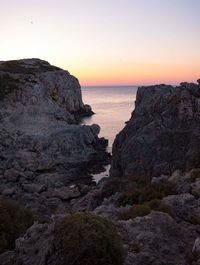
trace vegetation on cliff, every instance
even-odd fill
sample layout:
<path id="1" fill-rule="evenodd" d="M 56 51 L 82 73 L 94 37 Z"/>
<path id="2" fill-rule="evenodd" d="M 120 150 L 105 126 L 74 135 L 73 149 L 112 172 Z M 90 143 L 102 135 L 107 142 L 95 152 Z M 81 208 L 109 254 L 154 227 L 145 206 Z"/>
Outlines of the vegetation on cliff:
<path id="1" fill-rule="evenodd" d="M 0 254 L 7 250 L 11 250 L 14 249 L 15 245 L 15 240 L 26 232 L 27 228 L 31 226 L 33 223 L 33 216 L 29 210 L 25 209 L 19 205 L 19 204 L 12 200 L 2 197 L 0 197 L 0 213 L 1 211 L 0 218 Z"/>
<path id="2" fill-rule="evenodd" d="M 35 65 L 31 65 L 28 67 L 24 67 L 24 60 L 13 60 L 2 62 L 0 65 L 0 71 L 8 72 L 10 73 L 29 74 L 37 73 L 41 71 L 45 72 L 50 71 L 54 71 L 61 70 L 61 69 L 55 66 L 50 65 L 48 62 L 42 60 L 36 59 L 35 60 L 37 63 L 37 67 L 33 66 Z"/>
<path id="3" fill-rule="evenodd" d="M 122 265 L 125 257 L 125 252 L 120 238 L 115 227 L 111 222 L 104 218 L 88 213 L 78 213 L 68 217 L 67 217 L 58 223 L 55 228 L 54 243 L 56 250 L 56 265 L 66 265 L 64 264 L 73 265 Z"/>

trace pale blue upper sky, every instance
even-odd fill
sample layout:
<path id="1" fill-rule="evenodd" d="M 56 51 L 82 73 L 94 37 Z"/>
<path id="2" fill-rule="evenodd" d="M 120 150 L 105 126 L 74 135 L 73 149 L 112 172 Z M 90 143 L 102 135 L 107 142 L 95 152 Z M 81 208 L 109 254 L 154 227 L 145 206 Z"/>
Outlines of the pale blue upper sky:
<path id="1" fill-rule="evenodd" d="M 1 34 L 0 49 L 0 60 L 36 57 L 48 60 L 52 63 L 67 69 L 78 77 L 85 84 L 95 83 L 99 84 L 108 83 L 129 83 L 162 82 L 166 81 L 173 82 L 179 81 L 184 78 L 193 81 L 200 76 L 200 0 L 100 0 L 32 0 L 0 0 L 0 30 Z"/>

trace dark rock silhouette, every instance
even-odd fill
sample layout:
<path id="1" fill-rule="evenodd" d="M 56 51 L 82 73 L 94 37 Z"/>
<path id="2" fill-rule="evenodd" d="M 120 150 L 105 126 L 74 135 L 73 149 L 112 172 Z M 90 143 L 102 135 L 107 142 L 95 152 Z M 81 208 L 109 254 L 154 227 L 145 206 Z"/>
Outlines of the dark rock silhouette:
<path id="1" fill-rule="evenodd" d="M 117 177 L 121 177 L 129 175 L 144 175 L 152 177 L 156 177 L 162 174 L 172 174 L 173 171 L 178 169 L 183 170 L 188 170 L 200 166 L 200 86 L 198 80 L 198 84 L 184 82 L 179 86 L 175 87 L 167 85 L 159 85 L 147 87 L 141 87 L 138 89 L 135 106 L 132 116 L 123 130 L 116 137 L 113 147 L 113 157 L 111 169 L 111 176 Z"/>
<path id="2" fill-rule="evenodd" d="M 1 181 L 0 194 L 10 197 L 23 203 L 26 207 L 30 208 L 38 214 L 49 215 L 53 213 L 62 212 L 66 210 L 68 202 L 75 197 L 80 196 L 80 192 L 76 188 L 68 188 L 71 183 L 82 182 L 90 180 L 87 173 L 95 170 L 108 162 L 108 155 L 106 152 L 107 141 L 103 138 L 99 139 L 98 136 L 100 129 L 99 125 L 85 126 L 77 125 L 83 115 L 90 115 L 93 113 L 90 106 L 83 104 L 80 85 L 78 80 L 67 72 L 39 59 L 27 59 L 24 60 L 0 62 L 0 177 Z"/>
<path id="3" fill-rule="evenodd" d="M 68 125 L 72 122 L 75 123 L 77 119 L 73 111 L 69 113 L 67 120 L 59 119 L 52 120 L 48 116 L 50 109 L 42 118 L 49 121 L 46 129 L 43 122 L 38 118 L 36 123 L 40 131 L 33 130 L 32 124 L 23 112 L 18 113 L 15 106 L 8 104 L 8 114 L 6 114 L 6 104 L 3 109 L 2 122 L 7 129 L 0 127 L 0 144 L 1 152 L 0 161 L 1 183 L 0 192 L 6 196 L 19 200 L 36 212 L 50 216 L 50 222 L 42 224 L 35 223 L 16 241 L 14 250 L 5 252 L 0 255 L 0 265 L 36 265 L 57 264 L 57 254 L 63 262 L 64 258 L 60 253 L 60 249 L 55 247 L 55 226 L 75 212 L 92 212 L 97 215 L 111 219 L 118 231 L 127 254 L 124 265 L 147 265 L 151 264 L 160 265 L 177 265 L 200 264 L 200 158 L 199 148 L 200 106 L 200 82 L 196 84 L 183 83 L 178 87 L 163 85 L 139 88 L 136 101 L 136 107 L 129 122 L 116 138 L 113 149 L 113 158 L 110 178 L 101 180 L 98 185 L 70 185 L 71 181 L 84 179 L 85 173 L 92 165 L 105 162 L 105 139 L 98 139 L 99 126 L 80 126 L 76 124 Z M 11 106 L 16 110 L 17 116 L 21 114 L 25 121 L 21 126 L 20 132 L 14 130 L 20 124 L 18 120 L 12 128 L 12 115 Z M 63 242 L 63 247 L 70 246 L 70 234 L 74 235 L 72 230 L 67 226 L 66 238 Z M 9 102 L 15 93 L 10 85 L 8 91 L 2 103 Z M 79 264 L 79 257 L 77 249 L 73 247 L 72 252 L 75 261 Z M 84 248 L 83 254 L 91 253 L 90 245 L 94 241 L 89 241 L 89 247 Z M 93 240 L 97 243 L 97 248 L 101 249 L 102 245 Z M 86 221 L 84 226 L 89 227 Z"/>

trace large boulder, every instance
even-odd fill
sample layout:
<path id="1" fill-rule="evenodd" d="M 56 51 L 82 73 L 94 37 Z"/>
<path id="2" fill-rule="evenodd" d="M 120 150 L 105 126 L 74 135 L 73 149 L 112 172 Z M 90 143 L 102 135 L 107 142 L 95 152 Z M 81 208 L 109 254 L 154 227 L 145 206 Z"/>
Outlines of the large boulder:
<path id="1" fill-rule="evenodd" d="M 88 126 L 84 125 L 82 126 L 78 123 L 84 115 L 92 115 L 91 107 L 83 103 L 79 81 L 66 71 L 51 65 L 48 62 L 37 59 L 26 59 L 24 60 L 0 62 L 0 183 L 1 181 L 0 193 L 20 201 L 27 207 L 31 208 L 34 212 L 49 215 L 55 212 L 65 211 L 66 201 L 62 206 L 62 198 L 74 198 L 70 195 L 62 192 L 62 196 L 52 196 L 59 193 L 61 188 L 79 182 L 84 182 L 92 179 L 88 174 L 101 169 L 104 164 L 108 163 L 109 158 L 106 152 L 107 140 L 97 137 L 101 128 L 97 125 Z"/>
<path id="2" fill-rule="evenodd" d="M 142 217 L 138 217 L 132 220 L 122 221 L 119 222 L 119 229 L 120 229 L 123 241 L 127 248 L 128 253 L 125 265 L 147 265 L 151 264 L 158 265 L 184 265 L 193 264 L 192 261 L 193 257 L 192 253 L 193 245 L 198 234 L 196 227 L 191 225 L 189 227 L 186 223 L 182 224 L 179 224 L 166 213 L 156 212 L 152 211 L 149 215 Z"/>
<path id="3" fill-rule="evenodd" d="M 200 166 L 200 84 L 186 83 L 181 83 L 181 85 L 176 87 L 168 85 L 160 85 L 138 88 L 134 111 L 131 118 L 125 127 L 117 136 L 114 142 L 113 149 L 113 157 L 111 169 L 111 176 L 117 177 L 121 177 L 129 175 L 145 175 L 157 177 L 162 174 L 171 175 L 173 171 L 178 169 L 183 170 L 188 170 Z"/>

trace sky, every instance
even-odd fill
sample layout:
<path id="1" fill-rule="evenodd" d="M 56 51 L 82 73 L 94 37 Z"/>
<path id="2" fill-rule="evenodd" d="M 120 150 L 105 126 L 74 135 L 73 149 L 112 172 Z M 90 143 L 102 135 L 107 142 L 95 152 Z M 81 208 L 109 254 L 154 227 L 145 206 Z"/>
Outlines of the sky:
<path id="1" fill-rule="evenodd" d="M 25 58 L 38 58 L 46 60 L 55 65 L 65 69 L 77 77 L 82 85 L 136 85 L 162 83 L 169 83 L 176 84 L 182 81 L 195 82 L 200 76 L 200 0 L 0 0 L 0 60 L 9 60 Z"/>

